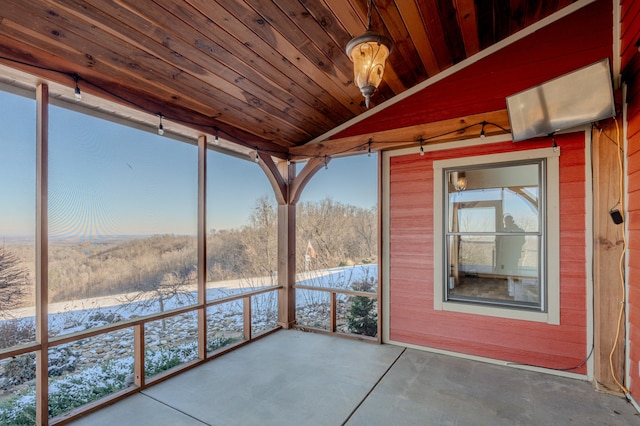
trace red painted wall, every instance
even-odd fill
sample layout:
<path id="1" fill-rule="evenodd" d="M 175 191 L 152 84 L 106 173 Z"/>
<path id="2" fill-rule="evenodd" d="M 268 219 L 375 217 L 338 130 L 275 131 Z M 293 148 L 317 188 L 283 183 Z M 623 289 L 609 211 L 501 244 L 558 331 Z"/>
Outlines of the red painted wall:
<path id="1" fill-rule="evenodd" d="M 417 154 L 391 157 L 389 202 L 390 238 L 389 288 L 390 322 L 389 338 L 394 341 L 508 361 L 538 365 L 548 368 L 566 369 L 579 365 L 587 357 L 585 226 L 585 180 L 584 133 L 556 137 L 561 150 L 560 162 L 561 294 L 561 324 L 559 325 L 433 310 L 433 234 L 433 161 L 446 158 L 488 154 L 549 147 L 550 141 L 493 144 L 484 146 L 429 153 L 422 157 Z M 586 374 L 584 366 L 572 372 Z"/>
<path id="2" fill-rule="evenodd" d="M 636 44 L 640 37 L 640 1 L 624 0 L 621 4 L 621 63 L 623 71 L 623 80 L 628 85 L 627 94 L 627 135 L 628 143 L 627 147 L 628 201 L 628 213 L 626 219 L 628 230 L 628 252 L 629 272 L 627 279 L 628 293 L 629 297 L 627 306 L 629 319 L 629 326 L 627 334 L 630 345 L 629 356 L 629 370 L 630 382 L 626 384 L 635 400 L 640 399 L 640 373 L 638 366 L 640 359 L 640 95 L 640 56 Z"/>

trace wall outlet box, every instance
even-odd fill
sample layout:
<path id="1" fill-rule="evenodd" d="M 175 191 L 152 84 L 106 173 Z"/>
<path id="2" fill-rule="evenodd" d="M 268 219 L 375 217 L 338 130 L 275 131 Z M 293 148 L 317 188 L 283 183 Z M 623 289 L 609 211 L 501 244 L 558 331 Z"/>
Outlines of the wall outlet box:
<path id="1" fill-rule="evenodd" d="M 615 225 L 620 224 L 624 221 L 623 220 L 622 216 L 619 210 L 615 209 L 616 210 L 611 210 L 609 213 Z"/>

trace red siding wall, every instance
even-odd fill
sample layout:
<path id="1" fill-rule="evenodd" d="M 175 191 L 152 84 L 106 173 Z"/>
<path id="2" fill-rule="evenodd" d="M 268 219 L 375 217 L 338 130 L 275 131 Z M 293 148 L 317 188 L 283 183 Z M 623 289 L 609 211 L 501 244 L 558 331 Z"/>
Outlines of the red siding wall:
<path id="1" fill-rule="evenodd" d="M 394 341 L 514 362 L 533 364 L 550 368 L 569 368 L 580 364 L 587 356 L 586 339 L 585 207 L 585 180 L 584 133 L 556 137 L 561 150 L 560 169 L 561 285 L 561 324 L 557 326 L 541 323 L 433 310 L 433 209 L 440 206 L 433 206 L 433 161 L 446 158 L 488 154 L 551 146 L 549 141 L 517 143 L 504 143 L 432 153 L 422 157 L 416 154 L 392 157 L 390 164 L 390 196 L 389 200 L 390 238 L 389 290 L 390 294 L 390 339 Z M 573 372 L 587 373 L 584 367 Z"/>
<path id="2" fill-rule="evenodd" d="M 624 81 L 628 84 L 627 98 L 628 104 L 627 115 L 628 127 L 627 134 L 628 142 L 627 153 L 628 193 L 629 199 L 627 221 L 629 240 L 628 260 L 629 264 L 629 272 L 627 280 L 629 298 L 628 303 L 629 326 L 627 333 L 630 344 L 629 357 L 630 361 L 629 375 L 631 379 L 627 386 L 636 400 L 640 397 L 640 383 L 638 365 L 640 361 L 640 95 L 640 55 L 635 44 L 640 38 L 640 1 L 624 0 L 621 5 L 621 52 Z"/>

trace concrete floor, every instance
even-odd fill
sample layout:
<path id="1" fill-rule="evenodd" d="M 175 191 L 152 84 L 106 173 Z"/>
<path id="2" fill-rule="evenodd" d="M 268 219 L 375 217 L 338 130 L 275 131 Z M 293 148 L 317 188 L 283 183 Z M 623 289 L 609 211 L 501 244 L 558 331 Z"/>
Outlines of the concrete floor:
<path id="1" fill-rule="evenodd" d="M 375 345 L 323 335 L 283 330 L 166 381 L 106 408 L 73 422 L 72 426 L 217 425 L 368 425 L 640 425 L 640 417 L 632 405 L 619 397 L 596 392 L 587 382 L 387 345 Z"/>

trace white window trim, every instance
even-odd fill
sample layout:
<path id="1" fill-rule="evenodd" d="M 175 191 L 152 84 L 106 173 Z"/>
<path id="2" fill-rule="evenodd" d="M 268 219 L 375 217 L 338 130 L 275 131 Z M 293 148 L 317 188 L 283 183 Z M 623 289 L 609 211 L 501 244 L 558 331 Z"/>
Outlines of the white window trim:
<path id="1" fill-rule="evenodd" d="M 434 227 L 434 310 L 455 312 L 548 323 L 556 325 L 560 325 L 560 274 L 559 259 L 560 255 L 559 200 L 559 164 L 560 148 L 543 148 L 532 150 L 518 151 L 506 153 L 438 160 L 433 162 L 434 175 L 433 185 Z M 444 301 L 443 249 L 444 245 L 443 235 L 444 224 L 442 204 L 443 200 L 443 169 L 486 164 L 534 159 L 546 159 L 547 163 L 546 172 L 546 215 L 547 233 L 545 237 L 546 243 L 546 284 L 547 308 L 546 312 L 532 311 L 510 307 L 502 307 L 453 301 Z"/>

